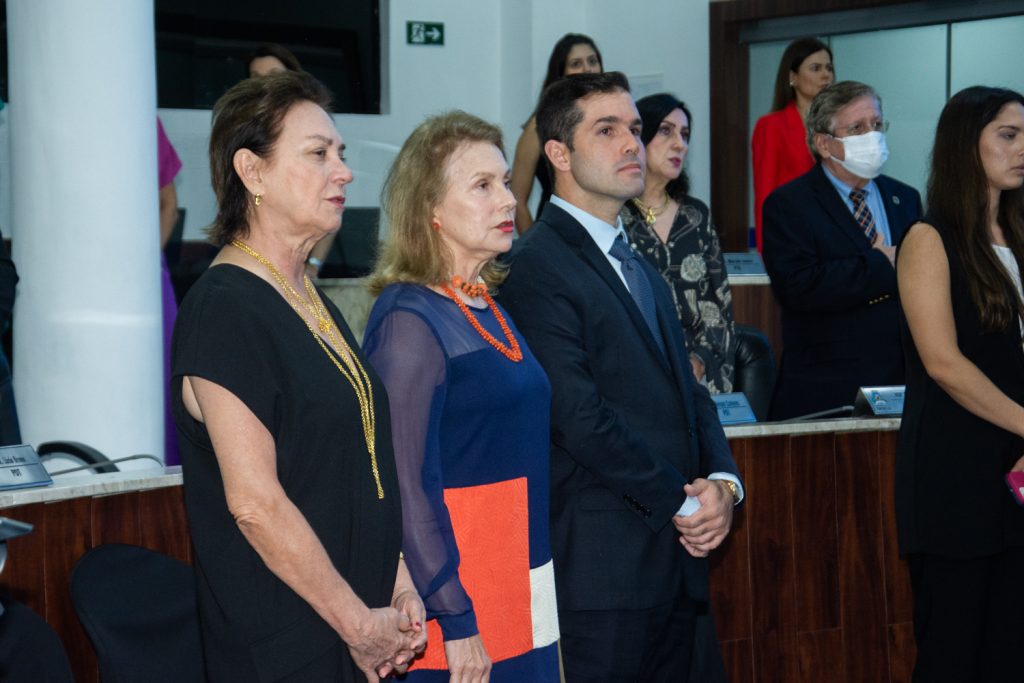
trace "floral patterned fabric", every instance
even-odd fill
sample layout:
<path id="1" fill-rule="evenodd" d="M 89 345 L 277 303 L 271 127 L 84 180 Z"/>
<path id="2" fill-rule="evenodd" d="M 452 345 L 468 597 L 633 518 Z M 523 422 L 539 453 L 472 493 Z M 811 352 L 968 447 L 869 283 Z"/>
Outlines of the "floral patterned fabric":
<path id="1" fill-rule="evenodd" d="M 626 233 L 633 248 L 655 268 L 669 284 L 680 321 L 685 331 L 688 352 L 700 358 L 705 367 L 705 382 L 711 394 L 732 392 L 735 369 L 736 341 L 730 289 L 718 238 L 711 223 L 708 207 L 698 199 L 686 195 L 681 201 L 666 242 L 662 242 L 652 229 L 643 221 L 639 211 L 632 202 L 627 202 L 620 213 Z"/>

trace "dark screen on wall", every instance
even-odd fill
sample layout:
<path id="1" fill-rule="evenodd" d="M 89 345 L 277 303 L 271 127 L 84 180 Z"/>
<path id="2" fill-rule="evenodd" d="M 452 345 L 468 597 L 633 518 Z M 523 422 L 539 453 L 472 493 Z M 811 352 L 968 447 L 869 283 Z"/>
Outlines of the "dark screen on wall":
<path id="1" fill-rule="evenodd" d="M 261 43 L 280 43 L 294 53 L 303 67 L 327 85 L 334 95 L 334 110 L 339 113 L 380 113 L 380 37 L 379 0 L 155 0 L 155 28 L 158 107 L 209 109 L 226 89 L 247 76 L 246 56 Z M 8 90 L 6 1 L 0 0 L 0 61 L 0 95 L 6 102 Z"/>
<path id="2" fill-rule="evenodd" d="M 296 2 L 277 0 L 156 0 L 155 26 L 156 32 L 158 106 L 170 108 L 209 108 L 229 86 L 247 76 L 246 58 L 250 51 L 261 43 L 279 43 L 295 54 L 304 69 L 325 83 L 333 93 L 335 111 L 341 113 L 380 113 L 380 67 L 379 0 L 303 0 Z"/>

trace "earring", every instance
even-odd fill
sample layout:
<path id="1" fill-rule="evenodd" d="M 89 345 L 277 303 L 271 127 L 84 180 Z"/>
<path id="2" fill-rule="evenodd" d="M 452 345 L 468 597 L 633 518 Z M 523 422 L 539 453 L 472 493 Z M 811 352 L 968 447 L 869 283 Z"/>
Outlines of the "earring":
<path id="1" fill-rule="evenodd" d="M 791 80 L 788 85 L 792 88 L 794 85 L 794 84 Z"/>
<path id="2" fill-rule="evenodd" d="M 436 220 L 433 220 L 431 224 L 432 228 L 436 231 L 439 231 L 441 226 L 439 222 L 435 219 Z"/>
<path id="3" fill-rule="evenodd" d="M 254 195 L 254 205 L 257 207 L 261 205 L 262 200 L 262 196 L 259 192 Z"/>

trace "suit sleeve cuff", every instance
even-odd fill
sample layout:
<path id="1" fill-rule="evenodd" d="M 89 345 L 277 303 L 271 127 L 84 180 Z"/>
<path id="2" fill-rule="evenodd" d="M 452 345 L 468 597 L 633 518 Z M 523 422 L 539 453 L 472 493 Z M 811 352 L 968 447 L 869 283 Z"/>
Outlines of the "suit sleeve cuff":
<path id="1" fill-rule="evenodd" d="M 708 475 L 707 480 L 726 480 L 735 484 L 737 488 L 737 499 L 734 505 L 737 505 L 743 501 L 745 495 L 743 486 L 738 477 L 732 474 L 724 472 L 716 472 Z"/>

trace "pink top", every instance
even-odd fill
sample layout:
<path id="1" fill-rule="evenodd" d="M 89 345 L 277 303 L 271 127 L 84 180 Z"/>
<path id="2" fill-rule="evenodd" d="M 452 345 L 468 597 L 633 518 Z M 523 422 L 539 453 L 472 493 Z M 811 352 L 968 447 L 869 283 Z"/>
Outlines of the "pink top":
<path id="1" fill-rule="evenodd" d="M 164 188 L 168 183 L 172 182 L 182 167 L 182 163 L 174 148 L 168 138 L 165 132 L 161 122 L 158 117 L 157 123 L 158 141 L 158 166 L 159 188 Z"/>

